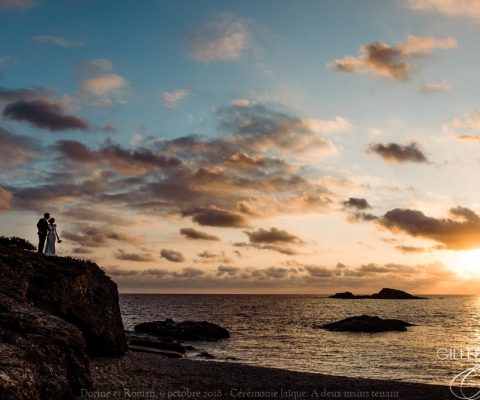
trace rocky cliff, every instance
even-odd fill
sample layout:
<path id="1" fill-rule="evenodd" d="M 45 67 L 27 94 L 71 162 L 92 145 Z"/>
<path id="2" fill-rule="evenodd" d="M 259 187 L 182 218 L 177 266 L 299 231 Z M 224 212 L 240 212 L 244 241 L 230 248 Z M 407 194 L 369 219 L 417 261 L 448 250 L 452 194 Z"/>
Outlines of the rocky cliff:
<path id="1" fill-rule="evenodd" d="M 0 244 L 0 400 L 15 399 L 69 399 L 82 388 L 89 388 L 91 384 L 88 362 L 91 356 L 123 356 L 127 346 L 119 308 L 117 286 L 95 263 L 65 257 L 46 257 L 13 245 Z"/>

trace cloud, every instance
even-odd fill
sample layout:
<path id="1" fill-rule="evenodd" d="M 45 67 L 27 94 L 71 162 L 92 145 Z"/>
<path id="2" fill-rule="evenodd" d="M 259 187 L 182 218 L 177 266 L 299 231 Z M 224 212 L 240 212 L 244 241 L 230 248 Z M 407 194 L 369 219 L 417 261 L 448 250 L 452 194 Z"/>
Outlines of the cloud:
<path id="1" fill-rule="evenodd" d="M 334 273 L 334 271 L 330 268 L 323 267 L 319 266 L 305 266 L 306 271 L 313 277 L 320 278 L 324 278 L 331 277 Z"/>
<path id="2" fill-rule="evenodd" d="M 79 82 L 80 95 L 84 102 L 90 105 L 98 107 L 111 106 L 115 103 L 119 103 L 124 102 L 121 96 L 124 89 L 128 86 L 128 81 L 120 75 L 111 73 L 114 68 L 112 63 L 107 59 L 94 59 L 82 63 L 78 65 L 78 73 L 80 77 Z"/>
<path id="3" fill-rule="evenodd" d="M 166 249 L 162 249 L 160 253 L 161 257 L 166 259 L 169 261 L 173 262 L 177 262 L 177 263 L 185 261 L 185 259 L 182 253 L 172 250 Z"/>
<path id="4" fill-rule="evenodd" d="M 244 99 L 240 98 L 241 99 L 235 99 L 232 101 L 232 105 L 239 107 L 248 107 L 256 102 L 248 99 Z"/>
<path id="5" fill-rule="evenodd" d="M 299 254 L 296 250 L 291 248 L 289 245 L 297 245 L 304 244 L 304 241 L 298 237 L 287 232 L 287 231 L 273 227 L 269 229 L 260 228 L 255 231 L 243 231 L 249 238 L 249 243 L 235 243 L 234 246 L 241 247 L 253 248 L 261 250 L 269 250 L 278 252 L 289 256 Z"/>
<path id="6" fill-rule="evenodd" d="M 104 132 L 112 133 L 116 133 L 117 131 L 117 126 L 113 123 L 108 123 L 101 127 L 100 126 L 100 130 Z"/>
<path id="7" fill-rule="evenodd" d="M 11 183 L 6 189 L 15 195 L 14 208 L 26 210 L 55 206 L 69 209 L 78 204 L 87 205 L 94 204 L 113 210 L 117 208 L 155 218 L 170 216 L 184 216 L 203 226 L 245 228 L 257 219 L 270 218 L 283 215 L 328 212 L 340 199 L 330 188 L 338 188 L 337 179 L 322 179 L 322 172 L 309 166 L 303 154 L 313 154 L 316 161 L 323 153 L 326 145 L 322 137 L 305 126 L 300 118 L 285 112 L 275 111 L 263 106 L 255 105 L 245 108 L 229 107 L 213 115 L 218 118 L 218 135 L 191 135 L 170 139 L 149 137 L 130 146 L 120 145 L 111 140 L 95 145 L 86 145 L 83 141 L 62 139 L 48 146 L 44 157 L 55 164 L 55 169 L 41 169 L 34 178 L 22 183 Z"/>
<path id="8" fill-rule="evenodd" d="M 395 246 L 395 248 L 403 253 L 411 254 L 412 253 L 422 253 L 427 251 L 426 249 L 422 247 L 410 246 L 405 245 L 401 245 L 399 246 Z"/>
<path id="9" fill-rule="evenodd" d="M 248 44 L 248 38 L 249 34 L 245 22 L 227 13 L 223 13 L 216 16 L 213 20 L 198 28 L 189 35 L 187 39 L 190 49 L 189 54 L 190 58 L 197 62 L 206 63 L 217 61 L 230 62 L 239 60 Z"/>
<path id="10" fill-rule="evenodd" d="M 337 115 L 336 118 L 332 120 L 312 119 L 304 119 L 302 120 L 305 125 L 314 132 L 327 134 L 332 133 L 337 133 L 351 131 L 352 127 L 351 123 L 346 119 Z"/>
<path id="11" fill-rule="evenodd" d="M 61 36 L 43 35 L 32 36 L 32 40 L 36 42 L 43 43 L 52 44 L 57 46 L 66 48 L 73 47 L 83 46 L 84 42 L 77 40 L 71 40 Z"/>
<path id="12" fill-rule="evenodd" d="M 335 60 L 328 65 L 339 71 L 348 73 L 363 72 L 396 80 L 405 80 L 409 78 L 414 66 L 414 62 L 418 57 L 430 54 L 435 49 L 443 49 L 457 47 L 457 42 L 452 38 L 439 39 L 431 37 L 419 37 L 412 35 L 408 35 L 405 42 L 393 46 L 379 41 L 367 44 L 361 47 L 358 56 L 347 56 L 343 58 Z"/>
<path id="13" fill-rule="evenodd" d="M 178 167 L 182 163 L 179 159 L 161 154 L 144 147 L 139 147 L 132 149 L 126 149 L 108 139 L 96 150 L 92 150 L 84 144 L 80 142 L 72 140 L 59 140 L 52 146 L 56 151 L 60 153 L 62 158 L 67 161 L 77 164 L 90 165 L 96 167 L 103 165 L 108 166 L 121 173 L 134 173 L 143 174 L 148 170 Z"/>
<path id="14" fill-rule="evenodd" d="M 87 254 L 91 254 L 94 252 L 90 249 L 81 247 L 76 247 L 72 249 L 72 253 L 75 254 L 80 254 L 82 255 Z"/>
<path id="15" fill-rule="evenodd" d="M 23 89 L 11 89 L 0 87 L 0 104 L 5 105 L 3 104 L 13 103 L 21 100 L 26 101 L 41 100 L 50 99 L 54 97 L 56 93 L 45 87 L 36 86 L 38 87 L 25 88 Z"/>
<path id="16" fill-rule="evenodd" d="M 194 261 L 197 263 L 217 263 L 228 264 L 234 262 L 234 260 L 230 257 L 226 256 L 224 252 L 221 252 L 220 254 L 209 252 L 211 251 L 205 250 L 197 255 L 199 258 Z"/>
<path id="17" fill-rule="evenodd" d="M 107 59 L 101 58 L 92 59 L 82 62 L 77 65 L 79 73 L 84 76 L 90 76 L 101 75 L 109 71 L 113 70 L 113 65 L 111 61 Z"/>
<path id="18" fill-rule="evenodd" d="M 229 276 L 233 276 L 237 274 L 237 273 L 241 271 L 241 267 L 220 265 L 217 269 L 217 276 L 221 276 L 224 275 Z"/>
<path id="19" fill-rule="evenodd" d="M 442 128 L 445 133 L 454 135 L 456 139 L 464 141 L 480 141 L 480 110 L 476 110 L 465 114 L 461 117 L 456 117 L 450 122 L 442 126 Z"/>
<path id="20" fill-rule="evenodd" d="M 83 224 L 75 227 L 75 230 L 67 229 L 62 232 L 62 239 L 70 241 L 78 244 L 85 248 L 95 248 L 104 247 L 114 242 L 125 242 L 131 244 L 135 243 L 134 239 L 121 233 L 116 232 L 107 226 L 100 226 L 89 224 Z"/>
<path id="21" fill-rule="evenodd" d="M 191 216 L 193 221 L 201 225 L 221 227 L 244 227 L 248 225 L 247 218 L 242 214 L 238 212 L 220 208 L 212 205 L 212 206 L 205 208 L 199 208 L 187 209 L 182 211 L 182 216 Z"/>
<path id="22" fill-rule="evenodd" d="M 273 227 L 268 229 L 261 228 L 255 231 L 245 231 L 251 243 L 284 243 L 299 244 L 304 242 L 300 238 L 287 232 L 287 231 Z"/>
<path id="23" fill-rule="evenodd" d="M 356 223 L 362 221 L 368 221 L 366 222 L 372 221 L 376 221 L 379 217 L 375 215 L 370 213 L 360 212 L 356 212 L 351 214 L 348 218 L 349 222 Z"/>
<path id="24" fill-rule="evenodd" d="M 113 93 L 117 93 L 126 86 L 127 82 L 124 78 L 118 75 L 113 74 L 109 74 L 85 80 L 80 84 L 81 91 L 87 95 L 100 97 L 102 96 L 109 95 Z"/>
<path id="25" fill-rule="evenodd" d="M 425 94 L 428 94 L 440 92 L 445 92 L 449 91 L 453 88 L 452 87 L 447 81 L 442 81 L 444 82 L 437 83 L 433 83 L 425 84 L 421 86 L 420 91 Z"/>
<path id="26" fill-rule="evenodd" d="M 151 254 L 147 253 L 128 253 L 122 250 L 123 249 L 118 249 L 115 255 L 115 258 L 119 260 L 131 261 L 140 262 L 149 262 L 154 260 L 154 259 Z"/>
<path id="27" fill-rule="evenodd" d="M 116 277 L 124 277 L 140 279 L 146 279 L 150 281 L 153 279 L 158 279 L 176 281 L 182 281 L 190 279 L 195 279 L 204 275 L 205 271 L 191 267 L 185 267 L 179 272 L 156 268 L 152 268 L 143 270 L 124 269 L 116 267 L 110 267 L 106 272 Z"/>
<path id="28" fill-rule="evenodd" d="M 198 254 L 198 257 L 209 259 L 216 258 L 218 257 L 218 254 L 212 253 L 207 250 L 204 251 Z"/>
<path id="29" fill-rule="evenodd" d="M 38 99 L 29 101 L 24 100 L 20 100 L 6 105 L 3 111 L 3 116 L 8 119 L 18 121 L 25 121 L 36 127 L 47 129 L 55 132 L 69 130 L 87 130 L 89 127 L 88 122 L 76 116 L 65 114 L 61 105 L 47 100 Z"/>
<path id="30" fill-rule="evenodd" d="M 174 278 L 187 279 L 195 279 L 204 275 L 205 275 L 205 271 L 202 270 L 197 268 L 190 267 L 186 267 L 180 272 L 172 272 L 171 274 Z"/>
<path id="31" fill-rule="evenodd" d="M 317 157 L 326 153 L 332 153 L 335 149 L 333 145 L 312 129 L 312 123 L 287 114 L 283 112 L 269 109 L 263 105 L 257 103 L 247 106 L 234 106 L 217 109 L 218 130 L 234 132 L 231 142 L 243 147 L 246 153 L 272 151 L 280 151 L 294 154 L 314 152 Z"/>
<path id="32" fill-rule="evenodd" d="M 454 207 L 449 210 L 450 216 L 446 218 L 438 218 L 426 216 L 423 212 L 417 210 L 407 209 L 396 209 L 389 211 L 382 217 L 377 220 L 377 223 L 395 233 L 402 232 L 414 237 L 419 237 L 432 240 L 442 244 L 449 249 L 457 250 L 470 249 L 480 247 L 480 218 L 473 210 L 463 207 Z"/>
<path id="33" fill-rule="evenodd" d="M 259 157 L 253 157 L 244 152 L 238 152 L 227 157 L 225 160 L 229 164 L 237 166 L 241 168 L 247 168 L 259 166 L 264 166 L 266 161 L 263 156 Z"/>
<path id="34" fill-rule="evenodd" d="M 375 291 L 384 285 L 385 281 L 395 281 L 397 286 L 403 290 L 425 293 L 426 290 L 432 291 L 432 282 L 438 285 L 454 283 L 461 285 L 463 280 L 441 263 L 410 265 L 392 263 L 378 264 L 372 263 L 353 266 L 338 263 L 337 266 L 330 267 L 318 265 L 278 266 L 271 266 L 263 268 L 240 267 L 228 265 L 219 265 L 216 269 L 205 270 L 186 268 L 179 272 L 160 269 L 137 270 L 116 268 L 110 268 L 106 271 L 113 276 L 121 288 L 143 289 L 150 288 L 154 291 L 161 289 L 203 289 L 209 292 L 222 292 L 259 290 L 292 289 L 296 291 L 321 287 L 323 291 L 334 293 L 343 290 L 348 290 L 363 293 Z"/>
<path id="35" fill-rule="evenodd" d="M 347 208 L 352 208 L 360 210 L 363 210 L 371 208 L 371 207 L 367 200 L 363 198 L 354 198 L 350 197 L 349 199 L 343 202 L 343 205 Z"/>
<path id="36" fill-rule="evenodd" d="M 182 89 L 178 89 L 173 91 L 163 93 L 162 96 L 163 105 L 168 108 L 172 108 L 177 106 L 179 102 L 183 100 L 189 96 L 190 94 L 190 90 Z"/>
<path id="37" fill-rule="evenodd" d="M 13 8 L 24 8 L 29 6 L 34 2 L 31 0 L 0 0 L 0 10 L 4 9 Z"/>
<path id="38" fill-rule="evenodd" d="M 238 242 L 233 244 L 235 245 L 233 246 L 245 248 L 250 248 L 260 250 L 268 250 L 277 252 L 286 255 L 290 256 L 299 254 L 298 252 L 287 245 L 283 244 L 266 244 L 250 243 Z"/>
<path id="39" fill-rule="evenodd" d="M 197 240 L 219 241 L 220 239 L 216 236 L 209 234 L 206 232 L 202 231 L 192 228 L 180 228 L 180 233 L 188 239 Z"/>
<path id="40" fill-rule="evenodd" d="M 13 199 L 13 194 L 1 187 L 0 188 L 0 212 L 5 211 L 10 209 Z"/>
<path id="41" fill-rule="evenodd" d="M 480 2 L 477 0 L 464 0 L 460 1 L 456 0 L 407 0 L 407 4 L 411 9 L 423 11 L 434 11 L 449 16 L 465 16 L 476 20 L 480 20 Z"/>
<path id="42" fill-rule="evenodd" d="M 387 144 L 377 143 L 371 143 L 368 148 L 367 152 L 376 154 L 383 158 L 386 162 L 403 163 L 409 162 L 420 163 L 429 163 L 428 159 L 418 146 L 418 144 L 413 142 L 407 145 L 403 145 L 391 142 Z"/>
<path id="43" fill-rule="evenodd" d="M 38 141 L 30 137 L 19 135 L 15 135 L 0 126 L 0 167 L 3 169 L 8 169 L 30 160 L 38 154 L 40 150 L 40 145 Z"/>

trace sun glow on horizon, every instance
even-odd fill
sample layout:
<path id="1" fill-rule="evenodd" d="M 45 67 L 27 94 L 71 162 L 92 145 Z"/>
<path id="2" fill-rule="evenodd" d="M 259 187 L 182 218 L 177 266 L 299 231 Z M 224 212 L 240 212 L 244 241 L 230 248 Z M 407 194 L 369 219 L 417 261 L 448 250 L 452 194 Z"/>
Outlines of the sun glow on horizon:
<path id="1" fill-rule="evenodd" d="M 476 277 L 480 277 L 480 248 L 476 248 L 476 249 L 461 251 L 456 255 L 454 270 L 460 273 L 461 275 L 472 278 Z"/>

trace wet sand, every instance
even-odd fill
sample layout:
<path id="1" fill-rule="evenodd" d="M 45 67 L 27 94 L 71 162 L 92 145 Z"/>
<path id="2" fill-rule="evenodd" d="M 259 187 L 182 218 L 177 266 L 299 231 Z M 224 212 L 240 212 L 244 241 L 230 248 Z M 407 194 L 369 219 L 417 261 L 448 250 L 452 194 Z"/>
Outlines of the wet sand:
<path id="1" fill-rule="evenodd" d="M 92 360 L 90 365 L 95 387 L 88 392 L 84 390 L 79 398 L 154 399 L 256 399 L 262 398 L 287 399 L 373 399 L 433 400 L 454 399 L 448 387 L 444 386 L 367 379 L 351 378 L 290 371 L 223 362 L 193 360 L 189 359 L 174 359 L 156 354 L 133 352 L 129 351 L 124 357 L 117 359 L 100 358 Z"/>

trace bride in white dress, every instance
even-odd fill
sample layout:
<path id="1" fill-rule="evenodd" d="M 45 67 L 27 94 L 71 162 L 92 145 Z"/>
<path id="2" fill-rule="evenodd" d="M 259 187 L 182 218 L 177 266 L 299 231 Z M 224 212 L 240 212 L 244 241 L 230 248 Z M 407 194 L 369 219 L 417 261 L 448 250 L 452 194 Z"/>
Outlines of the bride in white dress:
<path id="1" fill-rule="evenodd" d="M 55 220 L 54 218 L 50 218 L 48 221 L 49 223 L 47 239 L 46 249 L 44 254 L 47 256 L 55 256 L 56 254 L 55 244 L 56 242 L 61 243 L 61 241 L 57 233 L 56 227 Z"/>

